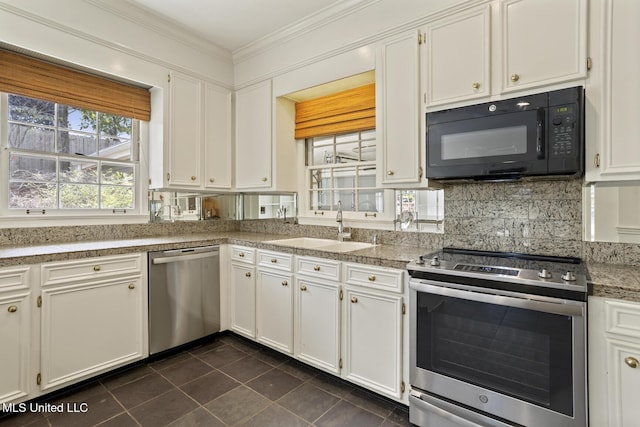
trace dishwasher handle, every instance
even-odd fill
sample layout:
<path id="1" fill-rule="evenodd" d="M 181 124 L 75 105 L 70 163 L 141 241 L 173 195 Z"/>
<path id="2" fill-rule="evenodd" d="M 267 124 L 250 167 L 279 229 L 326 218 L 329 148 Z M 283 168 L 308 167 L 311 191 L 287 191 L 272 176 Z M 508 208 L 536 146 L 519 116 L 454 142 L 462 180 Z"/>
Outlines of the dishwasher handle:
<path id="1" fill-rule="evenodd" d="M 185 261 L 200 259 L 219 256 L 219 250 L 206 252 L 196 253 L 187 253 L 187 254 L 171 256 L 155 258 L 152 259 L 152 264 L 156 265 L 161 264 L 166 264 L 174 262 Z"/>

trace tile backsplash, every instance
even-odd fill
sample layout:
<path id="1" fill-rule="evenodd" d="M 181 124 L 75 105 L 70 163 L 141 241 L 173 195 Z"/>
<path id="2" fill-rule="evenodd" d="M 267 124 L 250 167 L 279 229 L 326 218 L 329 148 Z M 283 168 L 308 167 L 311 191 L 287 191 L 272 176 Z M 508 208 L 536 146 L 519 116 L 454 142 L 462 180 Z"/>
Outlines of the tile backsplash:
<path id="1" fill-rule="evenodd" d="M 445 221 L 444 228 L 444 245 L 471 249 L 582 257 L 582 195 L 581 180 L 495 182 L 445 185 L 444 194 Z"/>

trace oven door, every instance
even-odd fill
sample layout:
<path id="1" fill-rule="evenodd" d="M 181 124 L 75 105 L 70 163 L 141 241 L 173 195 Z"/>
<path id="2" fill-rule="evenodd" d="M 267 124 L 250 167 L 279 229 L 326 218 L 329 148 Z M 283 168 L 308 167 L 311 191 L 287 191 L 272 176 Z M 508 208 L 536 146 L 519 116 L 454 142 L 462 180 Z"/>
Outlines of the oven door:
<path id="1" fill-rule="evenodd" d="M 427 114 L 427 178 L 442 179 L 462 178 L 489 179 L 508 178 L 514 176 L 544 174 L 547 170 L 547 158 L 545 144 L 545 108 L 529 110 L 443 122 L 430 123 L 430 114 Z"/>
<path id="2" fill-rule="evenodd" d="M 412 279 L 410 283 L 411 294 L 410 329 L 410 377 L 411 387 L 496 417 L 523 425 L 566 426 L 586 426 L 586 372 L 585 355 L 586 303 L 498 291 L 469 287 L 465 285 L 447 284 L 426 280 Z"/>

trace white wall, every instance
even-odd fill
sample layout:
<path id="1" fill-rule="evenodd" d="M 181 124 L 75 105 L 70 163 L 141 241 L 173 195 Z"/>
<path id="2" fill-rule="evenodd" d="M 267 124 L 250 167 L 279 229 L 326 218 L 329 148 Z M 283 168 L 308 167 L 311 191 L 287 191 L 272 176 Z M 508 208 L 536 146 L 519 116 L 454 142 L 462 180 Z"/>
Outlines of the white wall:
<path id="1" fill-rule="evenodd" d="M 363 3 L 364 8 L 356 8 L 350 13 L 346 13 L 335 19 L 328 19 L 309 28 L 301 29 L 292 37 L 280 40 L 270 46 L 255 46 L 253 51 L 234 53 L 235 69 L 235 86 L 240 87 L 284 73 L 343 52 L 347 52 L 372 43 L 396 32 L 419 27 L 429 15 L 448 7 L 470 2 L 457 0 L 375 0 Z"/>
<path id="2" fill-rule="evenodd" d="M 163 87 L 166 83 L 167 70 L 171 68 L 190 73 L 228 87 L 233 84 L 233 66 L 228 53 L 198 43 L 194 40 L 183 39 L 137 23 L 134 11 L 114 8 L 122 5 L 121 0 L 113 0 L 103 3 L 96 0 L 5 0 L 0 3 L 0 42 L 5 43 L 106 73 L 152 86 Z M 105 10 L 105 4 L 112 9 Z"/>

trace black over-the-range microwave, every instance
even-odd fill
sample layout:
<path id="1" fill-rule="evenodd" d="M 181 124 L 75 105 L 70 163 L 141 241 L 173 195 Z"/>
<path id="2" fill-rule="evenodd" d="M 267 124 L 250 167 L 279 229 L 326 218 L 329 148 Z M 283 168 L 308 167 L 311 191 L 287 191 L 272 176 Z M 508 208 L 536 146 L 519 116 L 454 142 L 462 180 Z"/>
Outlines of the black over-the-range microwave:
<path id="1" fill-rule="evenodd" d="M 582 86 L 435 112 L 426 113 L 427 143 L 426 151 L 427 159 L 426 178 L 438 180 L 505 180 L 526 177 L 559 176 L 581 176 L 584 170 L 584 90 Z"/>

